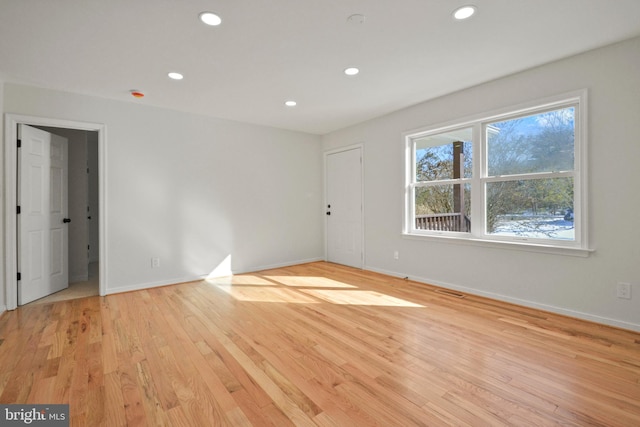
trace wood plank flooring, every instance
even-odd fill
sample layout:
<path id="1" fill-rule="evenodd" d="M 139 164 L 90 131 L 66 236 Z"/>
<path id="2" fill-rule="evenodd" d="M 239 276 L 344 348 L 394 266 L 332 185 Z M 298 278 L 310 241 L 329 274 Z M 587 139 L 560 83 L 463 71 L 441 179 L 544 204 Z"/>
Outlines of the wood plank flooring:
<path id="1" fill-rule="evenodd" d="M 460 299 L 437 292 L 435 287 L 321 262 L 208 281 L 195 282 L 122 294 L 26 306 L 0 317 L 0 403 L 70 403 L 71 425 L 79 426 L 487 426 L 640 426 L 640 334 L 471 296 Z"/>

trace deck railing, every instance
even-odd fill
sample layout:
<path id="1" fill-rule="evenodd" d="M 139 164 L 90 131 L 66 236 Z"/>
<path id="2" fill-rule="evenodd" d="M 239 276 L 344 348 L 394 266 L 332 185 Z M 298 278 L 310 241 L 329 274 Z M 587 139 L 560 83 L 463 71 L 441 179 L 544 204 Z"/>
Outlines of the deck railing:
<path id="1" fill-rule="evenodd" d="M 442 214 L 416 215 L 416 229 L 427 230 L 448 231 L 465 232 L 469 232 L 471 228 L 471 221 L 465 214 L 462 219 L 462 213 L 444 213 Z"/>

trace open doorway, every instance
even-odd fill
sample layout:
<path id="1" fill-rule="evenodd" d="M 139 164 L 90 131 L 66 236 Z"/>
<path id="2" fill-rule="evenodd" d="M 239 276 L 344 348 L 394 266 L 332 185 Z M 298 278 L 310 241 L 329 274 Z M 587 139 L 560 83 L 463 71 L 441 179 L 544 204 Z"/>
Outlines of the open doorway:
<path id="1" fill-rule="evenodd" d="M 83 283 L 95 293 L 106 296 L 105 227 L 105 205 L 104 182 L 105 178 L 104 155 L 106 151 L 105 126 L 100 124 L 27 116 L 7 113 L 5 117 L 5 254 L 6 262 L 5 277 L 7 310 L 15 309 L 18 305 L 18 234 L 16 209 L 18 196 L 17 184 L 18 128 L 21 124 L 42 128 L 47 128 L 47 132 L 71 134 L 85 140 L 84 145 L 73 145 L 72 151 L 79 173 L 84 171 L 85 184 L 80 185 L 83 189 L 73 191 L 84 193 L 83 197 L 74 197 L 78 218 L 76 224 L 80 226 L 82 238 L 73 238 L 75 266 L 70 275 L 70 282 Z M 73 178 L 70 183 L 77 182 Z"/>
<path id="2" fill-rule="evenodd" d="M 68 225 L 68 257 L 69 287 L 32 302 L 32 304 L 40 304 L 99 295 L 99 232 L 98 228 L 99 216 L 98 132 L 83 130 L 42 126 L 34 127 L 64 138 L 68 139 L 68 214 L 70 221 Z"/>

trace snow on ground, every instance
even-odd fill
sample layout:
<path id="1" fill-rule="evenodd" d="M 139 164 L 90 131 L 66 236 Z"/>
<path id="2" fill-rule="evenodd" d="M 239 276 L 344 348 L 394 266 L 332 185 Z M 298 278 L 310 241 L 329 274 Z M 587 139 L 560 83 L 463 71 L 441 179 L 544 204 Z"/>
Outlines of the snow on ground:
<path id="1" fill-rule="evenodd" d="M 573 221 L 567 221 L 561 216 L 550 216 L 523 216 L 519 217 L 509 216 L 498 220 L 495 230 L 493 235 L 516 236 L 521 237 L 550 239 L 567 240 L 575 240 L 575 229 Z"/>

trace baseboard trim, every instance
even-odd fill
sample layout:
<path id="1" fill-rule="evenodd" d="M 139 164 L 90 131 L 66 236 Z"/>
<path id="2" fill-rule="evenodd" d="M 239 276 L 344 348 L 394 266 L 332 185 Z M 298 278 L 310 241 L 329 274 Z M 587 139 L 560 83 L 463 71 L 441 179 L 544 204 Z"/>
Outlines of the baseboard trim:
<path id="1" fill-rule="evenodd" d="M 70 283 L 84 282 L 89 280 L 89 278 L 88 274 L 86 275 L 82 275 L 74 276 L 69 278 L 69 283 L 72 284 Z"/>
<path id="2" fill-rule="evenodd" d="M 159 281 L 142 283 L 131 285 L 109 287 L 106 291 L 106 295 L 116 294 L 141 290 L 177 284 L 215 278 L 208 274 L 198 275 Z M 311 258 L 281 263 L 258 266 L 232 270 L 231 274 L 241 274 L 291 266 L 325 260 L 322 258 Z M 226 276 L 218 276 L 222 278 Z"/>
<path id="3" fill-rule="evenodd" d="M 407 278 L 414 281 L 468 294 L 505 302 L 525 307 L 532 308 L 552 313 L 605 325 L 633 331 L 640 332 L 640 324 L 632 323 L 564 308 L 535 302 L 507 296 L 495 293 L 483 291 L 467 287 L 417 276 L 409 276 L 395 272 L 369 266 L 365 266 L 365 270 L 367 270 L 394 277 L 403 278 Z"/>
<path id="4" fill-rule="evenodd" d="M 159 281 L 141 283 L 130 285 L 111 287 L 106 290 L 106 295 L 111 295 L 116 294 L 136 291 L 155 288 L 158 287 L 166 286 L 189 282 L 202 280 L 205 277 L 201 276 L 194 276 L 190 277 L 185 277 Z"/>
<path id="5" fill-rule="evenodd" d="M 241 274 L 273 269 L 287 267 L 315 262 L 324 261 L 324 258 L 312 258 L 282 263 L 258 266 L 244 269 L 233 270 L 233 274 Z"/>

